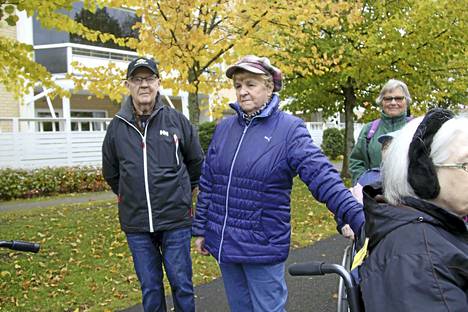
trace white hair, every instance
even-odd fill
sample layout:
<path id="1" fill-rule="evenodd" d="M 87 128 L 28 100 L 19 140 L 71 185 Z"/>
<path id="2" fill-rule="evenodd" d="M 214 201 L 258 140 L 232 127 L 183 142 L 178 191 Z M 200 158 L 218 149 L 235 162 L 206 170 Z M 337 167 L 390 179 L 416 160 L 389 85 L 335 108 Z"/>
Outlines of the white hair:
<path id="1" fill-rule="evenodd" d="M 408 181 L 408 169 L 409 159 L 408 155 L 409 147 L 417 128 L 424 117 L 419 117 L 414 119 L 403 127 L 392 141 L 385 155 L 385 159 L 382 163 L 382 174 L 384 194 L 385 198 L 390 204 L 397 205 L 402 203 L 403 198 L 409 196 L 419 198 L 414 192 Z M 445 122 L 437 132 L 434 137 L 431 146 L 431 151 L 429 156 L 434 163 L 442 163 L 448 159 L 449 155 L 447 147 L 453 142 L 453 138 L 460 133 L 467 133 L 468 129 L 468 118 L 464 117 L 456 117 Z"/>
<path id="2" fill-rule="evenodd" d="M 384 194 L 387 201 L 393 205 L 397 205 L 401 203 L 401 199 L 406 196 L 415 196 L 415 194 L 407 179 L 408 175 L 408 168 L 409 160 L 408 155 L 409 147 L 415 132 L 424 117 L 419 117 L 412 120 L 399 130 L 398 134 L 392 141 L 386 151 L 385 158 L 382 163 L 382 175 Z"/>
<path id="3" fill-rule="evenodd" d="M 435 134 L 431 148 L 431 152 L 430 157 L 434 163 L 444 163 L 449 157 L 449 151 L 448 147 L 456 136 L 462 133 L 468 134 L 468 118 L 464 117 L 457 117 L 447 121 L 447 122 L 443 124 L 439 131 Z"/>

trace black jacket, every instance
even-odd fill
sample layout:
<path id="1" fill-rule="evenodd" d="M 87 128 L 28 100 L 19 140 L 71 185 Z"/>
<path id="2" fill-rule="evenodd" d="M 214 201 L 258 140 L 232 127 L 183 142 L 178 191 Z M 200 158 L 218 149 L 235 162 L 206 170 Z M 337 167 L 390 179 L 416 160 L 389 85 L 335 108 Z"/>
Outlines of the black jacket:
<path id="1" fill-rule="evenodd" d="M 136 126 L 131 97 L 125 99 L 120 110 L 109 124 L 102 148 L 102 164 L 104 177 L 113 190 L 119 197 L 119 217 L 122 230 L 126 232 L 150 232 L 173 229 L 191 225 L 191 190 L 198 185 L 203 155 L 196 132 L 188 120 L 179 112 L 162 104 L 158 94 L 155 110 L 148 119 L 144 133 L 140 132 Z"/>
<path id="2" fill-rule="evenodd" d="M 360 268 L 361 288 L 366 312 L 379 311 L 450 311 L 455 312 L 468 311 L 468 232 L 463 220 L 441 208 L 425 201 L 414 198 L 405 198 L 405 207 L 394 206 L 384 203 L 377 203 L 375 197 L 380 191 L 368 186 L 364 188 L 364 203 L 366 218 L 365 232 L 369 238 L 369 256 Z"/>

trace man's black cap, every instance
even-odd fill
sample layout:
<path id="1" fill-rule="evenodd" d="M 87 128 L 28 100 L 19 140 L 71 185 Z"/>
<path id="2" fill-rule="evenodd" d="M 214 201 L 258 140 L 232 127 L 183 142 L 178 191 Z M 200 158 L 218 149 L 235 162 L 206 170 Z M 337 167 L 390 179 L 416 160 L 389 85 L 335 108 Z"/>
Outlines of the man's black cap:
<path id="1" fill-rule="evenodd" d="M 143 67 L 148 69 L 154 73 L 155 75 L 159 77 L 159 74 L 157 66 L 154 60 L 148 58 L 142 57 L 138 57 L 129 63 L 127 70 L 127 79 L 132 76 L 132 75 L 137 68 L 141 68 Z"/>

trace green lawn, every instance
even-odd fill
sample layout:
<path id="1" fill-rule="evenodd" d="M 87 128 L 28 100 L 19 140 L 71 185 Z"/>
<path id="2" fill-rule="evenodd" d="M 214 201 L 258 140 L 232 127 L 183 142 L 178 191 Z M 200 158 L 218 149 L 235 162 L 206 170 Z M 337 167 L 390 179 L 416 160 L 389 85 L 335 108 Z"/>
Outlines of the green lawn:
<path id="1" fill-rule="evenodd" d="M 4 249 L 0 249 L 0 311 L 112 311 L 125 308 L 140 302 L 141 298 L 138 282 L 133 270 L 132 261 L 126 244 L 125 237 L 118 225 L 117 210 L 113 201 L 44 208 L 0 213 L 0 239 L 7 240 L 16 239 L 41 242 L 41 251 L 37 254 L 21 253 Z M 292 197 L 292 248 L 307 245 L 335 233 L 335 224 L 332 216 L 324 206 L 315 202 L 302 182 L 296 181 Z M 209 282 L 219 276 L 219 271 L 213 258 L 200 256 L 193 251 L 194 284 L 197 285 Z"/>

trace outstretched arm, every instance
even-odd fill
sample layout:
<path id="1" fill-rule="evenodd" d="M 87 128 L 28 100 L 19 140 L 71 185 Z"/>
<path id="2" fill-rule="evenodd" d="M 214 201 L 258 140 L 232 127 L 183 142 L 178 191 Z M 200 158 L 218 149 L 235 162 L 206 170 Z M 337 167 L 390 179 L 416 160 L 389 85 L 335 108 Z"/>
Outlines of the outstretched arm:
<path id="1" fill-rule="evenodd" d="M 364 215 L 362 205 L 356 201 L 341 179 L 338 172 L 323 153 L 313 142 L 303 122 L 301 120 L 291 131 L 288 138 L 288 161 L 291 166 L 299 175 L 302 180 L 308 187 L 314 197 L 319 201 L 326 204 L 327 208 L 338 218 L 349 224 L 355 233 L 359 233 L 360 229 L 364 222 Z"/>

